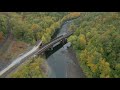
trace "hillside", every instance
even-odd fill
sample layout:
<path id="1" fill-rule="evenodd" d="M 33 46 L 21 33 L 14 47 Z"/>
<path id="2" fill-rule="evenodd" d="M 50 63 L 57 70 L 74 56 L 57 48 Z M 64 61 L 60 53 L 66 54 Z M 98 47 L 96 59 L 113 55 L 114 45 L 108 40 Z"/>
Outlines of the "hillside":
<path id="1" fill-rule="evenodd" d="M 1 69 L 10 63 L 14 59 L 20 55 L 22 53 L 30 49 L 35 45 L 38 40 L 42 40 L 43 44 L 44 44 L 50 41 L 52 37 L 56 30 L 58 30 L 64 22 L 70 19 L 74 18 L 79 17 L 80 13 L 74 12 L 37 12 L 6 12 L 2 13 L 1 11 L 0 16 L 0 37 L 0 43 L 1 47 L 0 52 L 0 69 Z M 31 60 L 33 60 L 32 65 L 31 62 L 26 62 L 28 63 L 24 65 L 19 68 L 22 68 L 23 72 L 24 73 L 18 73 L 21 72 L 21 69 L 17 71 L 19 72 L 13 75 L 11 76 L 18 77 L 42 77 L 42 76 L 38 74 L 34 75 L 31 74 L 31 70 L 35 72 L 39 72 L 40 69 L 39 68 L 40 62 L 38 61 L 42 61 L 43 57 L 42 55 L 41 58 L 39 57 Z M 31 69 L 34 65 L 34 68 L 37 68 L 36 71 Z M 24 69 L 27 67 L 29 69 Z"/>
<path id="2" fill-rule="evenodd" d="M 81 18 L 74 21 L 73 25 L 70 26 L 70 28 L 75 28 L 76 30 L 74 34 L 68 39 L 72 44 L 72 46 L 76 53 L 79 63 L 83 70 L 86 76 L 90 78 L 120 78 L 120 13 L 114 12 L 84 12 L 82 13 L 81 14 Z"/>
<path id="3" fill-rule="evenodd" d="M 79 67 L 80 65 L 81 70 L 85 75 L 88 78 L 120 78 L 120 13 L 118 12 L 63 12 L 4 12 L 0 12 L 0 70 L 2 69 L 12 62 L 13 62 L 14 59 L 18 57 L 23 53 L 28 51 L 35 46 L 38 41 L 41 40 L 43 45 L 49 42 L 50 42 L 54 35 L 59 30 L 63 33 L 67 32 L 67 30 L 74 30 L 75 32 L 67 39 L 69 43 L 72 47 L 68 48 L 70 46 L 63 47 L 64 50 L 60 53 L 60 51 L 57 55 L 53 55 L 53 57 L 49 60 L 52 60 L 53 64 L 51 64 L 59 74 L 59 70 L 65 69 L 70 71 L 75 70 L 74 65 L 76 64 L 73 65 L 71 70 L 68 66 L 72 65 L 74 60 L 75 61 Z M 19 78 L 44 78 L 48 77 L 48 71 L 49 67 L 44 54 L 37 56 L 33 58 L 29 58 L 27 62 L 24 63 L 17 68 L 9 75 L 6 77 Z M 70 50 L 74 53 L 75 53 L 74 57 L 75 55 L 76 61 L 72 56 L 72 55 L 69 56 L 68 54 Z M 62 53 L 65 58 L 61 59 L 61 64 L 54 61 L 58 61 L 56 59 L 60 60 L 62 57 Z M 73 59 L 67 61 L 67 60 L 68 56 Z M 65 75 L 66 77 L 67 71 L 63 70 Z M 67 56 L 65 56 L 65 53 L 67 53 Z M 78 67 L 77 69 L 78 73 L 79 73 Z M 63 26 L 62 28 L 61 30 L 61 26 Z M 51 47 L 51 51 L 52 53 L 52 49 Z M 71 20 L 72 18 L 72 21 L 68 21 Z M 57 68 L 54 67 L 55 65 Z M 67 24 L 64 23 L 66 22 Z M 51 73 L 54 74 L 56 73 Z"/>

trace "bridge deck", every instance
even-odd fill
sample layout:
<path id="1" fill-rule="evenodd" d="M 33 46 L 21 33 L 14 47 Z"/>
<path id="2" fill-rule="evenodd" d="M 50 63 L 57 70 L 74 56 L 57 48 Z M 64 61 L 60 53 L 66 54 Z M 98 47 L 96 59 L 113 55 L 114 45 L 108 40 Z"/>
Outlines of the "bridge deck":
<path id="1" fill-rule="evenodd" d="M 70 32 L 64 35 L 62 35 L 56 38 L 42 47 L 40 49 L 37 53 L 36 51 L 36 55 L 38 52 L 39 54 L 43 52 L 47 49 L 49 48 L 58 42 L 68 37 L 72 34 L 74 33 L 72 32 Z"/>

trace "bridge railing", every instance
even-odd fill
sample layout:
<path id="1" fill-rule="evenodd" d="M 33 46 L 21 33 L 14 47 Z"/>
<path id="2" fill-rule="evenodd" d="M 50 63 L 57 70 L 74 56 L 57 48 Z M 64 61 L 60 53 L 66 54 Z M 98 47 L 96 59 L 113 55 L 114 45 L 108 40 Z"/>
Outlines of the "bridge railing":
<path id="1" fill-rule="evenodd" d="M 44 52 L 46 49 L 50 47 L 54 44 L 67 37 L 71 35 L 72 34 L 74 33 L 72 32 L 70 32 L 64 35 L 62 35 L 54 39 L 48 43 L 44 45 L 41 47 L 40 46 L 40 50 L 38 50 L 35 54 Z"/>

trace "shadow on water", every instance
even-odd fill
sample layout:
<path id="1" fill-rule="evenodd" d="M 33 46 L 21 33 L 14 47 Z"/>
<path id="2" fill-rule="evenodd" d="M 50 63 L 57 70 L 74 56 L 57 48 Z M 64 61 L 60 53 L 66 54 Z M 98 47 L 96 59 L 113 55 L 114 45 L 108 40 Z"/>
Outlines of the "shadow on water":
<path id="1" fill-rule="evenodd" d="M 66 42 L 64 43 L 61 42 L 61 43 L 52 48 L 51 48 L 45 52 L 45 55 L 47 59 L 48 66 L 50 67 L 50 72 L 49 70 L 48 77 L 51 78 L 83 78 L 84 76 L 82 71 L 79 66 L 78 62 L 75 55 L 74 55 L 72 51 L 70 52 L 71 51 L 67 48 L 70 46 L 69 43 Z M 60 27 L 62 28 L 57 29 L 53 35 L 52 38 L 53 39 L 64 33 L 68 32 L 69 30 L 68 31 L 69 27 L 68 26 L 74 21 L 72 20 L 66 22 Z"/>
<path id="2" fill-rule="evenodd" d="M 60 44 L 54 47 L 55 48 L 50 48 L 49 50 L 45 51 L 45 54 L 46 58 L 47 58 L 53 54 L 65 45 L 61 43 Z"/>

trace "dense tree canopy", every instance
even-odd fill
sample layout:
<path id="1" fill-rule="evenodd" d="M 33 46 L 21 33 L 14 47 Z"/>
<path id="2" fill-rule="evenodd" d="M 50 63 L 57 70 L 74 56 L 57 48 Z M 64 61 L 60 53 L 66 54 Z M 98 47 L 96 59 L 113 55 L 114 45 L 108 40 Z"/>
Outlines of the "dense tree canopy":
<path id="1" fill-rule="evenodd" d="M 74 34 L 68 39 L 72 44 L 74 50 L 75 48 L 75 50 L 81 66 L 83 70 L 87 77 L 94 77 L 98 78 L 99 77 L 104 78 L 113 77 L 115 78 L 120 77 L 120 67 L 119 69 L 120 63 L 120 25 L 120 17 L 119 13 L 115 12 L 108 13 L 104 12 L 98 13 L 100 12 L 95 13 L 95 12 L 90 13 L 88 12 L 84 13 L 81 13 L 81 18 L 74 21 L 74 23 L 77 29 L 76 30 Z"/>
<path id="2" fill-rule="evenodd" d="M 11 78 L 42 78 L 46 77 L 45 73 L 43 72 L 42 67 L 41 67 L 44 61 L 42 58 L 38 57 L 39 58 L 34 58 L 28 62 L 27 63 L 27 64 L 20 67 L 19 68 L 16 72 L 10 75 Z"/>
<path id="3" fill-rule="evenodd" d="M 33 12 L 35 13 L 31 12 L 20 12 L 14 13 L 16 12 L 10 12 L 12 13 L 8 13 L 10 17 L 10 24 L 11 28 L 10 28 L 14 36 L 17 40 L 23 41 L 29 43 L 34 44 L 35 42 L 36 41 L 40 39 L 43 40 L 43 43 L 49 42 L 51 38 L 51 37 L 55 31 L 57 29 L 61 27 L 59 26 L 63 25 L 61 24 L 67 20 L 77 17 L 81 14 L 77 12 Z M 7 31 L 6 32 L 7 19 L 7 15 L 6 17 L 5 13 L 0 13 L 0 22 L 1 28 L 0 28 L 2 32 L 6 35 Z"/>
<path id="4" fill-rule="evenodd" d="M 7 16 L 3 14 L 0 14 L 0 29 L 1 35 L 2 33 L 4 37 L 7 33 L 7 27 L 6 29 L 7 25 Z"/>

